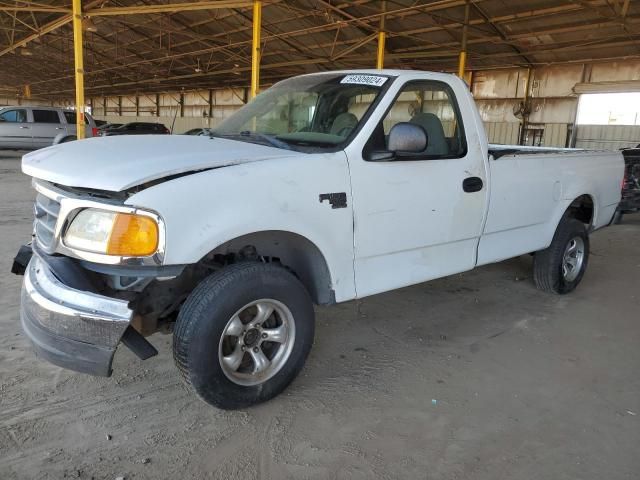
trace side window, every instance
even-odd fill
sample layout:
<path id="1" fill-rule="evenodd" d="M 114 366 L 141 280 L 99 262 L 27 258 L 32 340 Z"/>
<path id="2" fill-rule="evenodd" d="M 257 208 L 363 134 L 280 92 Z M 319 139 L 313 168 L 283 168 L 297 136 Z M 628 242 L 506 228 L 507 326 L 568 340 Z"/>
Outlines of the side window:
<path id="1" fill-rule="evenodd" d="M 76 112 L 72 111 L 63 111 L 63 113 L 67 123 L 71 125 L 76 125 L 77 121 L 76 114 Z M 85 124 L 89 124 L 88 119 L 86 115 L 85 116 Z"/>
<path id="2" fill-rule="evenodd" d="M 389 132 L 394 125 L 401 122 L 408 122 L 422 127 L 427 135 L 427 146 L 423 153 L 425 158 L 458 158 L 466 155 L 466 144 L 462 120 L 459 111 L 453 92 L 447 84 L 435 81 L 416 81 L 405 85 L 371 138 L 365 150 L 386 150 Z"/>
<path id="3" fill-rule="evenodd" d="M 53 124 L 53 123 L 57 124 L 61 123 L 59 116 L 57 111 L 53 110 L 37 110 L 33 109 L 34 123 L 48 123 Z"/>
<path id="4" fill-rule="evenodd" d="M 67 123 L 70 124 L 76 124 L 76 116 L 75 112 L 65 111 L 63 113 Z"/>
<path id="5" fill-rule="evenodd" d="M 13 123 L 27 123 L 27 114 L 26 110 L 20 109 L 16 109 L 14 110 L 10 110 L 3 112 L 0 116 L 0 121 L 8 122 Z"/>

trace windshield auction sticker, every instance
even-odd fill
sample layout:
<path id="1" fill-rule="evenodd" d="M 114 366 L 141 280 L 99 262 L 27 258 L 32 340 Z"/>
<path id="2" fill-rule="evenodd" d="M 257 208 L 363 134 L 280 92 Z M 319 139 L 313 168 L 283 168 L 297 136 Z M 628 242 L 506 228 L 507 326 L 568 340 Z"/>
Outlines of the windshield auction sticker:
<path id="1" fill-rule="evenodd" d="M 381 86 L 387 81 L 388 77 L 378 76 L 374 75 L 356 74 L 351 74 L 345 76 L 340 83 L 345 84 L 357 84 L 375 86 Z"/>

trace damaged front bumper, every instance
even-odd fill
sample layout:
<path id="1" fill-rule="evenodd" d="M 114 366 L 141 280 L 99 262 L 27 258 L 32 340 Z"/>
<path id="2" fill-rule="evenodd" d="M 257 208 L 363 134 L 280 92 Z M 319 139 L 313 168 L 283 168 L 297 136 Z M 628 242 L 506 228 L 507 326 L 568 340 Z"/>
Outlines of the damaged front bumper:
<path id="1" fill-rule="evenodd" d="M 108 297 L 99 294 L 70 287 L 59 280 L 48 265 L 41 257 L 34 253 L 26 268 L 22 290 L 20 315 L 24 331 L 32 342 L 37 355 L 58 366 L 85 373 L 102 376 L 110 376 L 113 357 L 118 345 L 128 330 L 133 314 L 126 301 Z"/>

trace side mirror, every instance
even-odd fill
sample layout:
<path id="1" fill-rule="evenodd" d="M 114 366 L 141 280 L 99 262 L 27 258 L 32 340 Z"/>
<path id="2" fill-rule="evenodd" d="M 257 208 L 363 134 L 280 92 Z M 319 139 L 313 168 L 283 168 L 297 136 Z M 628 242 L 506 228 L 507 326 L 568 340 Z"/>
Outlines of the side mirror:
<path id="1" fill-rule="evenodd" d="M 428 143 L 428 138 L 426 132 L 421 126 L 407 122 L 400 122 L 393 126 L 390 131 L 388 138 L 388 146 L 387 150 L 370 152 L 368 161 L 391 161 L 400 158 L 409 158 L 417 154 L 424 152 Z"/>

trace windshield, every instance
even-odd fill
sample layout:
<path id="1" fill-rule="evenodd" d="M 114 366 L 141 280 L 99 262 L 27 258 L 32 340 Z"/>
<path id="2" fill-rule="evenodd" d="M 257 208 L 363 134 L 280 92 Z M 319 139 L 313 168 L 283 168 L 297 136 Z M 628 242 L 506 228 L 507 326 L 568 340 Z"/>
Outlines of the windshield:
<path id="1" fill-rule="evenodd" d="M 267 144 L 275 147 L 308 151 L 318 151 L 334 149 L 347 142 L 356 131 L 363 119 L 382 91 L 391 81 L 388 76 L 363 74 L 346 74 L 322 74 L 297 77 L 280 82 L 256 97 L 255 99 L 232 115 L 211 132 L 211 136 L 219 136 L 236 140 Z"/>

